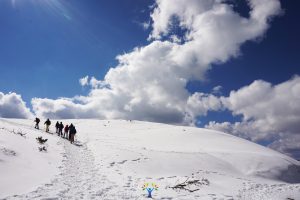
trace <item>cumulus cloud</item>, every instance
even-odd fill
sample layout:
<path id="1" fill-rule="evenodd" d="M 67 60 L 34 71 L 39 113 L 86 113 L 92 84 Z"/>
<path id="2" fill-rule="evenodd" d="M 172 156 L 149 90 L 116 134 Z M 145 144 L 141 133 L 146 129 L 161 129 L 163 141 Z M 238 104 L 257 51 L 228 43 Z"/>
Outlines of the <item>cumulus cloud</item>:
<path id="1" fill-rule="evenodd" d="M 232 91 L 228 97 L 221 97 L 220 99 L 224 107 L 231 111 L 235 115 L 242 115 L 242 121 L 233 123 L 225 122 L 222 123 L 210 122 L 206 127 L 231 133 L 238 136 L 249 139 L 256 142 L 273 141 L 269 146 L 282 152 L 295 155 L 300 157 L 300 150 L 299 146 L 300 142 L 300 80 L 300 76 L 296 76 L 290 80 L 274 86 L 270 83 L 260 80 L 256 80 L 251 84 L 236 91 Z"/>
<path id="2" fill-rule="evenodd" d="M 98 80 L 94 77 L 92 77 L 89 82 L 89 85 L 94 89 L 99 89 L 107 87 L 109 87 L 108 84 L 105 83 L 105 81 L 102 81 Z"/>
<path id="3" fill-rule="evenodd" d="M 223 87 L 219 85 L 217 86 L 216 86 L 212 89 L 212 93 L 215 94 L 221 94 L 222 92 L 221 91 Z"/>
<path id="4" fill-rule="evenodd" d="M 151 25 L 150 21 L 145 22 L 141 23 L 141 25 L 145 31 L 146 30 L 149 29 Z"/>
<path id="5" fill-rule="evenodd" d="M 32 118 L 33 116 L 29 109 L 26 107 L 26 103 L 22 100 L 21 95 L 15 94 L 17 93 L 11 93 L 5 94 L 1 92 L 0 93 L 0 117 L 7 118 Z"/>
<path id="6" fill-rule="evenodd" d="M 86 76 L 80 79 L 79 80 L 80 85 L 83 86 L 89 86 L 93 89 L 99 89 L 104 88 L 109 86 L 105 83 L 105 81 L 98 80 L 94 77 L 89 78 L 89 76 Z"/>
<path id="7" fill-rule="evenodd" d="M 80 85 L 82 86 L 86 86 L 90 83 L 88 83 L 89 76 L 86 76 L 80 79 L 79 80 Z"/>
<path id="8" fill-rule="evenodd" d="M 98 113 L 93 110 L 94 108 L 88 105 L 82 105 L 83 101 L 79 97 L 75 97 L 71 99 L 66 98 L 62 98 L 54 100 L 50 99 L 42 98 L 33 98 L 31 102 L 34 109 L 33 109 L 36 115 L 38 116 L 42 116 L 46 118 L 68 118 L 66 119 L 75 118 L 93 118 L 98 117 L 98 116 L 94 114 Z M 78 99 L 77 101 L 75 100 Z"/>
<path id="9" fill-rule="evenodd" d="M 108 71 L 103 80 L 85 77 L 80 81 L 82 85 L 92 86 L 89 95 L 76 97 L 69 99 L 63 98 L 54 100 L 37 98 L 32 100 L 33 109 L 37 113 L 45 117 L 66 118 L 84 118 L 89 117 L 134 119 L 172 123 L 189 124 L 194 122 L 197 115 L 205 115 L 208 110 L 218 110 L 221 105 L 220 100 L 213 95 L 208 95 L 201 93 L 190 94 L 186 87 L 187 83 L 192 80 L 203 80 L 207 71 L 213 64 L 225 62 L 229 59 L 239 55 L 240 45 L 249 40 L 255 40 L 263 35 L 269 26 L 269 19 L 280 12 L 280 4 L 278 0 L 248 0 L 251 10 L 249 18 L 242 17 L 233 10 L 232 6 L 221 0 L 157 0 L 151 16 L 151 32 L 149 36 L 150 41 L 148 45 L 134 49 L 128 53 L 117 56 L 118 65 Z M 175 35 L 173 29 L 182 29 L 183 35 Z"/>
<path id="10" fill-rule="evenodd" d="M 189 113 L 189 115 L 187 117 L 191 118 L 188 120 L 193 123 L 197 122 L 195 120 L 197 116 L 206 116 L 208 111 L 217 111 L 221 109 L 222 109 L 222 104 L 219 98 L 211 94 L 197 93 L 196 93 L 194 94 L 188 98 L 187 107 L 187 113 Z"/>

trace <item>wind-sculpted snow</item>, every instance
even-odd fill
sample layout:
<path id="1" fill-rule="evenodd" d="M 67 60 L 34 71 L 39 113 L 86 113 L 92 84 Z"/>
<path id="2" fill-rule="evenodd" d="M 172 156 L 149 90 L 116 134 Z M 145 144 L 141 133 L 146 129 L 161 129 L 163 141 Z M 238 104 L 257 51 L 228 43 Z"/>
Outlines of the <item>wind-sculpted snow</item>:
<path id="1" fill-rule="evenodd" d="M 158 189 L 152 192 L 153 199 L 243 199 L 247 200 L 252 199 L 297 199 L 300 195 L 300 177 L 299 162 L 289 157 L 264 147 L 230 135 L 220 132 L 190 127 L 174 126 L 148 122 L 117 120 L 110 121 L 104 120 L 62 120 L 64 124 L 74 123 L 78 132 L 75 145 L 71 145 L 67 140 L 30 128 L 31 120 L 0 120 L 0 127 L 26 131 L 26 138 L 16 135 L 12 135 L 27 142 L 35 152 L 28 152 L 28 163 L 31 159 L 41 161 L 46 158 L 49 163 L 60 160 L 62 164 L 52 166 L 58 173 L 48 173 L 49 167 L 43 170 L 44 174 L 48 174 L 46 180 L 35 182 L 30 179 L 26 181 L 20 177 L 28 169 L 21 169 L 16 173 L 15 169 L 20 169 L 21 162 L 14 162 L 12 168 L 2 168 L 9 162 L 7 158 L 18 160 L 25 149 L 20 146 L 12 148 L 7 145 L 12 143 L 6 135 L 12 134 L 3 129 L 0 129 L 0 163 L 0 175 L 10 174 L 11 179 L 9 183 L 14 186 L 8 191 L 3 188 L 4 182 L 0 180 L 0 197 L 7 197 L 6 199 L 125 199 L 145 199 L 148 193 L 142 188 L 145 183 L 158 185 Z M 48 152 L 38 152 L 36 141 L 30 141 L 38 136 L 48 137 Z M 33 170 L 37 170 L 40 165 L 32 165 Z M 51 151 L 55 149 L 56 155 Z"/>

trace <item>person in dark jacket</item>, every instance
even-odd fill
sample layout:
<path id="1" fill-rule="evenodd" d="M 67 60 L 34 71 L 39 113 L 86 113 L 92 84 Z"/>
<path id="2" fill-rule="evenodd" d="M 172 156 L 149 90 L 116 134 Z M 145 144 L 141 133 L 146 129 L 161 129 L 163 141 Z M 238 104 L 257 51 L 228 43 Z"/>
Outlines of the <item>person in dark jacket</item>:
<path id="1" fill-rule="evenodd" d="M 69 138 L 68 134 L 69 130 L 69 126 L 67 124 L 64 129 L 64 138 L 68 139 Z"/>
<path id="2" fill-rule="evenodd" d="M 72 127 L 70 126 L 69 134 L 70 136 L 70 140 L 71 144 L 74 143 L 74 139 L 75 135 L 77 132 L 75 126 L 72 125 Z"/>
<path id="3" fill-rule="evenodd" d="M 46 132 L 49 132 L 49 126 L 51 125 L 51 121 L 48 119 L 47 119 L 44 124 L 46 125 Z"/>
<path id="4" fill-rule="evenodd" d="M 59 130 L 58 135 L 62 137 L 63 136 L 63 132 L 62 131 L 64 127 L 64 126 L 61 121 L 58 128 Z"/>
<path id="5" fill-rule="evenodd" d="M 55 126 L 56 128 L 56 132 L 59 136 L 59 129 L 60 125 L 58 121 L 57 121 Z"/>
<path id="6" fill-rule="evenodd" d="M 69 135 L 68 140 L 71 141 L 71 133 L 70 135 L 71 129 L 75 126 L 71 123 L 69 127 Z"/>
<path id="7" fill-rule="evenodd" d="M 37 129 L 39 129 L 39 125 L 40 119 L 39 118 L 35 118 L 34 122 L 36 122 L 35 127 Z"/>

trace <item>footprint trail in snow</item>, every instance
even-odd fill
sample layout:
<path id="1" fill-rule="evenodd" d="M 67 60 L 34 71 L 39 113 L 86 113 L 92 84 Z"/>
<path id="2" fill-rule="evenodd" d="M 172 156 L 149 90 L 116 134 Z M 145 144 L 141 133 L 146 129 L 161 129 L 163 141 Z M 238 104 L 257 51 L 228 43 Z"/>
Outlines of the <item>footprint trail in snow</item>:
<path id="1" fill-rule="evenodd" d="M 100 169 L 98 169 L 94 162 L 94 158 L 91 152 L 88 150 L 86 145 L 79 147 L 72 145 L 70 145 L 68 141 L 61 141 L 62 145 L 64 145 L 66 151 L 63 156 L 64 157 L 62 166 L 61 167 L 61 172 L 50 184 L 46 184 L 40 187 L 36 190 L 27 194 L 7 198 L 7 200 L 14 199 L 99 199 L 99 197 L 107 199 L 111 198 L 106 196 L 112 188 L 117 187 L 114 183 L 107 179 L 107 176 L 102 173 L 100 173 Z"/>

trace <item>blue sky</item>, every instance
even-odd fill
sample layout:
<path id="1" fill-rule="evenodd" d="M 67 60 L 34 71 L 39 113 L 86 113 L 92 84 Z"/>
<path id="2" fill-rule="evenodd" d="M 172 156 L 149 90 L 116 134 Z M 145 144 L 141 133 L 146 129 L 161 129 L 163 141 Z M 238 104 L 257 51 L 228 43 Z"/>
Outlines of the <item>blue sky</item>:
<path id="1" fill-rule="evenodd" d="M 139 24 L 149 19 L 149 12 L 146 7 L 154 2 L 137 0 L 133 1 L 107 1 L 89 0 L 87 1 L 77 0 L 70 2 L 66 1 L 62 1 L 65 11 L 59 11 L 55 12 L 42 3 L 39 4 L 34 1 L 27 0 L 23 1 L 15 1 L 15 7 L 10 0 L 5 0 L 0 2 L 0 23 L 1 27 L 0 48 L 0 60 L 1 76 L 0 80 L 1 90 L 5 92 L 13 91 L 21 94 L 26 102 L 30 102 L 32 97 L 43 97 L 54 98 L 62 96 L 71 97 L 82 92 L 81 87 L 78 83 L 78 79 L 85 75 L 92 75 L 102 79 L 109 67 L 116 66 L 115 56 L 123 52 L 129 51 L 136 46 L 146 43 L 148 34 Z M 66 12 L 69 18 L 66 18 L 61 12 Z"/>
<path id="2" fill-rule="evenodd" d="M 121 118 L 199 126 L 224 131 L 271 147 L 279 151 L 299 157 L 300 129 L 299 125 L 300 115 L 299 97 L 300 93 L 300 66 L 299 54 L 300 50 L 299 1 L 286 0 L 250 1 L 251 7 L 245 1 L 239 0 L 222 3 L 218 1 L 177 0 L 172 2 L 165 0 L 107 0 L 1 0 L 0 7 L 0 117 L 29 117 L 37 116 L 55 118 Z M 148 24 L 147 28 L 143 27 L 143 23 Z"/>

